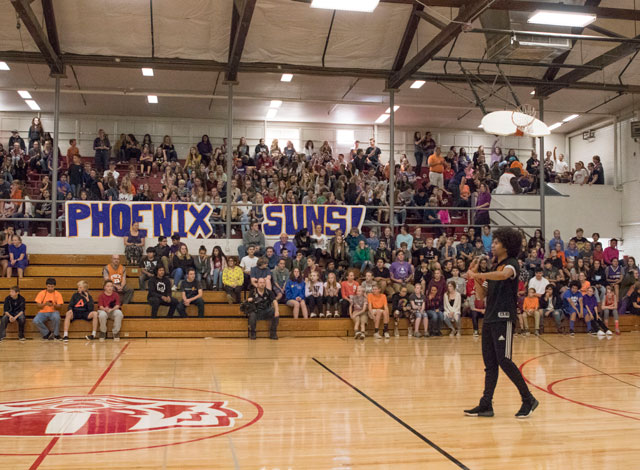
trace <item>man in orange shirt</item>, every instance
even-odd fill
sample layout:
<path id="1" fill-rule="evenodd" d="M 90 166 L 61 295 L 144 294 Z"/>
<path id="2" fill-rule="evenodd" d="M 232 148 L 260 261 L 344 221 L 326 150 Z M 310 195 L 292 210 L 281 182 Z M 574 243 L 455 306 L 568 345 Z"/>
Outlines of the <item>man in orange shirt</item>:
<path id="1" fill-rule="evenodd" d="M 443 177 L 445 160 L 441 153 L 441 148 L 437 146 L 434 153 L 428 158 L 429 176 L 430 183 L 434 186 L 436 186 L 441 189 L 444 189 L 444 179 Z"/>
<path id="2" fill-rule="evenodd" d="M 126 269 L 120 262 L 120 255 L 112 255 L 112 260 L 110 264 L 106 265 L 103 269 L 103 277 L 104 281 L 110 281 L 114 284 L 114 289 L 122 299 L 122 304 L 124 305 L 130 303 L 134 294 L 134 290 L 127 285 L 126 273 Z"/>
<path id="3" fill-rule="evenodd" d="M 535 328 L 535 335 L 539 337 L 539 329 L 541 313 L 539 307 L 539 300 L 536 294 L 535 288 L 528 288 L 528 296 L 524 298 L 522 309 L 522 313 L 519 318 L 523 334 L 529 335 L 528 317 L 534 316 Z"/>
<path id="4" fill-rule="evenodd" d="M 368 306 L 369 316 L 374 319 L 375 329 L 374 338 L 383 338 L 379 333 L 379 323 L 382 316 L 384 320 L 384 337 L 389 338 L 390 336 L 388 331 L 389 315 L 389 310 L 386 296 L 380 292 L 379 286 L 377 284 L 373 286 L 372 293 L 368 294 L 367 298 Z"/>
<path id="5" fill-rule="evenodd" d="M 56 281 L 53 277 L 46 280 L 46 289 L 38 293 L 35 300 L 40 310 L 33 321 L 34 325 L 38 328 L 44 340 L 62 340 L 59 334 L 60 320 L 60 314 L 56 309 L 60 308 L 63 304 L 63 300 L 61 294 L 55 290 Z M 53 332 L 48 328 L 44 322 L 51 321 L 53 328 Z"/>

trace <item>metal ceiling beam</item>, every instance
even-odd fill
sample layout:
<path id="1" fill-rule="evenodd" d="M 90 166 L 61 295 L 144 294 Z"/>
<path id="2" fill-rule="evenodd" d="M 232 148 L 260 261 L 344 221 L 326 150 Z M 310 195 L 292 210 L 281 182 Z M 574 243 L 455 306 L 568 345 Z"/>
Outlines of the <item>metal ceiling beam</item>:
<path id="1" fill-rule="evenodd" d="M 565 63 L 569 56 L 572 50 L 568 50 L 553 59 L 552 61 L 555 66 L 548 68 L 543 77 L 546 81 L 551 81 L 555 79 L 560 70 L 559 66 Z M 585 6 L 594 7 L 598 7 L 601 0 L 585 0 Z M 585 28 L 579 27 L 574 27 L 570 29 L 572 34 L 583 34 Z M 577 42 L 576 40 L 572 40 L 572 49 L 574 48 Z"/>
<path id="2" fill-rule="evenodd" d="M 60 48 L 59 40 L 53 5 L 51 0 L 42 0 L 42 5 L 44 18 L 49 42 L 56 53 L 59 55 L 61 51 Z"/>
<path id="3" fill-rule="evenodd" d="M 622 59 L 634 53 L 638 50 L 638 45 L 631 42 L 625 42 L 593 59 L 586 63 L 586 65 L 592 65 L 602 67 L 606 67 L 613 64 Z M 568 72 L 548 85 L 536 90 L 537 96 L 547 97 L 565 87 L 563 86 L 558 87 L 556 82 L 559 81 L 572 85 L 587 77 L 594 72 L 590 70 L 580 69 L 576 69 Z M 640 34 L 633 39 L 640 42 Z"/>
<path id="4" fill-rule="evenodd" d="M 232 43 L 229 52 L 229 57 L 228 68 L 226 76 L 226 81 L 234 83 L 237 79 L 238 69 L 254 11 L 255 10 L 256 0 L 245 0 L 242 5 L 242 9 L 236 12 L 235 4 L 234 7 L 235 29 L 232 26 Z"/>
<path id="5" fill-rule="evenodd" d="M 20 19 L 26 27 L 38 48 L 44 57 L 51 70 L 52 75 L 64 75 L 64 68 L 62 62 L 58 54 L 53 47 L 37 19 L 35 14 L 32 9 L 28 0 L 11 0 L 11 3 L 15 9 Z"/>
<path id="6" fill-rule="evenodd" d="M 420 19 L 418 18 L 417 14 L 423 12 L 424 8 L 423 4 L 414 3 L 397 53 L 392 68 L 393 71 L 400 70 L 405 63 L 408 53 L 414 39 Z"/>
<path id="7" fill-rule="evenodd" d="M 444 29 L 447 25 L 448 24 L 428 13 L 423 11 L 418 11 L 420 12 L 416 12 L 416 15 L 439 29 Z"/>
<path id="8" fill-rule="evenodd" d="M 536 67 L 548 67 L 552 64 L 548 62 L 534 62 L 523 60 L 511 60 L 509 59 L 499 60 L 481 59 L 469 58 L 451 57 L 441 56 L 437 56 L 430 59 L 433 61 L 440 61 L 456 63 L 471 63 L 491 65 L 519 66 Z M 584 68 L 590 69 L 596 71 L 602 69 L 596 66 L 592 66 L 577 64 L 557 64 L 556 67 L 577 69 Z"/>
<path id="9" fill-rule="evenodd" d="M 588 41 L 605 42 L 628 43 L 634 44 L 639 47 L 640 41 L 638 38 L 616 37 L 599 36 L 579 34 L 561 33 L 534 31 L 487 28 L 474 28 L 465 32 L 474 33 L 493 34 L 513 36 L 525 36 L 523 35 L 542 37 L 567 39 Z"/>
<path id="10" fill-rule="evenodd" d="M 603 35 L 606 36 L 613 38 L 625 38 L 625 36 L 597 25 L 594 23 L 592 24 L 585 27 L 585 28 Z"/>
<path id="11" fill-rule="evenodd" d="M 467 2 L 464 7 L 460 9 L 455 19 L 445 27 L 424 47 L 406 64 L 399 71 L 393 72 L 389 80 L 387 88 L 392 89 L 398 88 L 413 74 L 417 72 L 420 68 L 440 51 L 462 31 L 464 23 L 472 22 L 491 4 L 493 0 L 477 0 Z"/>
<path id="12" fill-rule="evenodd" d="M 145 57 L 124 57 L 63 54 L 62 59 L 66 65 L 90 67 L 134 68 L 149 67 L 160 70 L 209 72 L 224 72 L 227 68 L 227 63 L 203 60 L 151 58 Z M 239 63 L 239 73 L 292 73 L 301 75 L 366 78 L 384 80 L 388 78 L 388 70 L 377 69 L 341 68 L 268 63 Z M 570 83 L 565 81 L 563 77 L 551 83 L 536 78 L 521 76 L 508 76 L 509 80 L 513 86 L 534 87 L 550 86 L 558 89 L 565 88 L 640 94 L 640 85 L 622 85 L 618 83 L 607 84 L 603 83 L 585 82 Z M 0 51 L 0 60 L 16 63 L 46 64 L 44 57 L 37 52 L 29 53 L 10 51 Z M 429 73 L 417 72 L 410 77 L 413 79 L 434 82 L 467 83 L 463 74 Z M 476 74 L 475 76 L 487 82 L 494 82 L 496 74 Z M 502 79 L 498 75 L 497 82 L 502 84 Z"/>
<path id="13" fill-rule="evenodd" d="M 497 0 L 488 7 L 494 10 L 506 10 L 532 12 L 539 10 L 550 10 L 563 12 L 584 13 L 591 13 L 602 19 L 612 19 L 632 21 L 640 21 L 640 10 L 617 8 L 599 7 L 584 5 L 570 5 L 562 3 L 553 3 L 541 1 L 507 0 Z M 444 7 L 459 8 L 466 4 L 467 0 L 420 0 L 425 5 L 431 7 Z M 383 3 L 396 4 L 413 4 L 413 0 L 379 0 Z M 309 4 L 311 0 L 301 0 Z"/>

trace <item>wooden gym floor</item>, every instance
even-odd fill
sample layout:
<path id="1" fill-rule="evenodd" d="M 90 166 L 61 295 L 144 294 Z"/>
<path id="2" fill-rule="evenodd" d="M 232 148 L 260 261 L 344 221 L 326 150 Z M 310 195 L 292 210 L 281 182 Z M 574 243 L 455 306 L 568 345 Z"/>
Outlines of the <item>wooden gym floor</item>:
<path id="1" fill-rule="evenodd" d="M 100 342 L 73 340 L 67 345 L 37 340 L 3 342 L 0 346 L 0 469 L 355 469 L 470 469 L 474 470 L 525 469 L 636 469 L 640 460 L 640 334 L 632 333 L 603 340 L 581 334 L 575 337 L 551 335 L 515 339 L 513 357 L 533 386 L 541 406 L 529 420 L 514 419 L 520 403 L 516 390 L 501 374 L 494 405 L 496 418 L 487 419 L 463 417 L 462 408 L 475 406 L 482 390 L 483 370 L 479 338 L 398 338 L 358 341 L 351 338 L 284 338 L 279 341 L 234 339 L 140 339 Z"/>

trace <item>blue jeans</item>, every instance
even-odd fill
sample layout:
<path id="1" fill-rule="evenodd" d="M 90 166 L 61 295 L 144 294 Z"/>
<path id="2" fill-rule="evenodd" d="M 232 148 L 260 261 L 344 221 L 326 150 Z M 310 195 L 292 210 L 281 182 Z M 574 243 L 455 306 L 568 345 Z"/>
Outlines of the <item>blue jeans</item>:
<path id="1" fill-rule="evenodd" d="M 56 311 L 52 312 L 39 312 L 34 319 L 33 322 L 39 330 L 42 337 L 46 337 L 51 332 L 45 323 L 48 321 L 51 321 L 53 328 L 53 336 L 59 336 L 60 318 L 60 314 Z"/>
<path id="2" fill-rule="evenodd" d="M 414 152 L 414 154 L 416 161 L 416 167 L 415 172 L 417 176 L 420 176 L 424 154 L 423 152 Z"/>
<path id="3" fill-rule="evenodd" d="M 214 287 L 221 287 L 222 285 L 222 270 L 220 269 L 214 269 L 212 272 L 211 276 L 212 284 Z"/>
<path id="4" fill-rule="evenodd" d="M 182 268 L 176 268 L 173 272 L 172 274 L 174 282 L 174 286 L 178 287 L 179 282 L 183 279 L 184 275 L 184 272 Z"/>
<path id="5" fill-rule="evenodd" d="M 429 317 L 429 323 L 432 333 L 439 333 L 444 319 L 444 315 L 442 311 L 434 310 L 428 310 L 427 313 Z"/>

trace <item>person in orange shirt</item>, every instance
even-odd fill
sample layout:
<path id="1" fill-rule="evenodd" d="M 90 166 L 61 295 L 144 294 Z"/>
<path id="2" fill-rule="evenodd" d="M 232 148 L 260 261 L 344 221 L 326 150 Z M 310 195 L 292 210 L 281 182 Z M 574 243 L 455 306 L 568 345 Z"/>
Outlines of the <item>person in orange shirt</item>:
<path id="1" fill-rule="evenodd" d="M 580 290 L 583 295 L 583 296 L 587 295 L 587 290 L 591 287 L 591 283 L 587 280 L 586 275 L 584 272 L 580 272 L 579 275 L 579 281 L 581 285 L 581 286 Z"/>
<path id="2" fill-rule="evenodd" d="M 77 145 L 77 140 L 75 139 L 70 139 L 69 142 L 70 147 L 68 148 L 66 156 L 66 167 L 64 168 L 69 168 L 72 163 L 73 163 L 75 155 L 76 156 L 80 157 L 79 147 L 78 149 Z"/>
<path id="3" fill-rule="evenodd" d="M 35 299 L 35 301 L 40 310 L 33 321 L 34 325 L 38 328 L 44 340 L 62 340 L 59 334 L 60 320 L 60 314 L 56 309 L 60 308 L 63 304 L 63 300 L 61 294 L 55 290 L 56 281 L 53 277 L 46 280 L 46 289 L 39 292 Z M 51 321 L 53 330 L 50 330 L 44 322 Z"/>
<path id="4" fill-rule="evenodd" d="M 374 319 L 375 330 L 374 337 L 379 339 L 383 337 L 379 334 L 379 327 L 380 319 L 383 318 L 384 322 L 384 329 L 383 331 L 385 339 L 390 337 L 388 330 L 389 316 L 389 310 L 386 296 L 380 292 L 379 286 L 377 284 L 373 286 L 373 291 L 367 297 L 369 316 Z"/>
<path id="5" fill-rule="evenodd" d="M 441 148 L 437 146 L 434 153 L 428 158 L 429 176 L 430 183 L 434 186 L 436 186 L 439 188 L 444 189 L 444 179 L 443 177 L 445 160 L 441 153 Z"/>
<path id="6" fill-rule="evenodd" d="M 529 288 L 528 292 L 528 296 L 524 298 L 522 309 L 522 313 L 518 317 L 523 334 L 529 335 L 528 317 L 534 316 L 535 328 L 535 335 L 539 336 L 540 315 L 539 301 L 534 288 Z"/>

